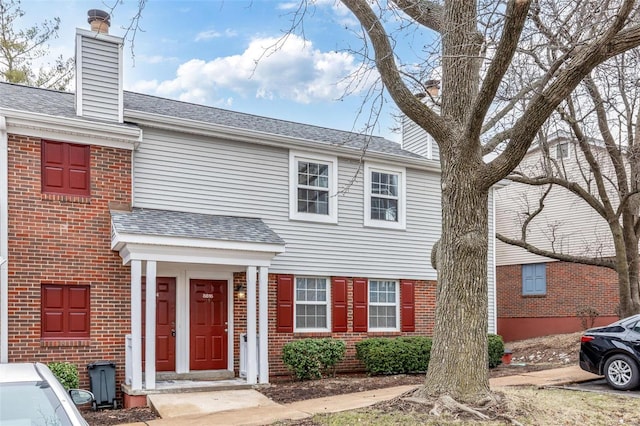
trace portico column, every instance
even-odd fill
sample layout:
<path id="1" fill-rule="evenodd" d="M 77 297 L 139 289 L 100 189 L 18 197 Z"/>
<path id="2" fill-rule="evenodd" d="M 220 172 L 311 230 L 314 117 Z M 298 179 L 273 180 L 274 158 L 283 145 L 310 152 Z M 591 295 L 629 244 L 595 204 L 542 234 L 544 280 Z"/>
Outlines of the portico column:
<path id="1" fill-rule="evenodd" d="M 249 266 L 246 271 L 247 291 L 247 300 L 246 304 L 247 308 L 246 320 L 247 332 L 247 354 L 246 375 L 248 384 L 257 384 L 257 367 L 256 362 L 257 358 L 256 331 L 256 325 L 257 321 L 256 314 L 257 302 L 256 298 L 257 294 L 256 289 L 256 279 L 257 269 L 253 266 Z"/>
<path id="2" fill-rule="evenodd" d="M 146 304 L 145 327 L 145 389 L 155 389 L 156 385 L 156 349 L 155 345 L 156 327 L 156 261 L 146 261 Z"/>
<path id="3" fill-rule="evenodd" d="M 269 382 L 268 347 L 268 267 L 260 267 L 259 270 L 259 339 L 259 383 L 264 384 Z"/>
<path id="4" fill-rule="evenodd" d="M 140 260 L 131 260 L 131 325 L 132 347 L 131 352 L 132 360 L 132 381 L 131 385 L 133 390 L 142 390 L 142 353 L 141 349 L 142 343 L 141 326 L 141 276 L 142 266 Z"/>

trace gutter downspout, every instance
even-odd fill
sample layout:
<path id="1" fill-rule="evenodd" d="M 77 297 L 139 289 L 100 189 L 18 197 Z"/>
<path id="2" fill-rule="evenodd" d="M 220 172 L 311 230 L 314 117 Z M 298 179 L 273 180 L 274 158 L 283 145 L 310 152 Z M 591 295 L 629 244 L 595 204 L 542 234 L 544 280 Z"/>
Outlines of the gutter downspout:
<path id="1" fill-rule="evenodd" d="M 8 363 L 8 256 L 8 134 L 5 116 L 0 116 L 0 363 Z"/>

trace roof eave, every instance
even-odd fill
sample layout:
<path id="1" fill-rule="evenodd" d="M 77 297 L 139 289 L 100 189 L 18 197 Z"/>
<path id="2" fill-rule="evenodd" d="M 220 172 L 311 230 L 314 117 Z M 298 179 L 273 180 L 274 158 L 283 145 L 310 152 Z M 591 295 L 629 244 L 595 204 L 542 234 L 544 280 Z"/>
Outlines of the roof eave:
<path id="1" fill-rule="evenodd" d="M 51 139 L 59 138 L 69 142 L 85 144 L 93 144 L 133 150 L 140 141 L 141 135 L 141 129 L 129 125 L 115 124 L 77 118 L 55 116 L 6 108 L 0 108 L 0 115 L 6 117 L 6 125 L 8 133 Z"/>
<path id="2" fill-rule="evenodd" d="M 204 136 L 220 137 L 225 139 L 245 142 L 275 147 L 301 149 L 326 153 L 327 146 L 331 148 L 333 152 L 342 157 L 360 160 L 362 156 L 362 150 L 333 144 L 320 144 L 316 141 L 280 135 L 264 132 L 204 122 L 133 110 L 125 109 L 124 115 L 126 121 L 131 121 L 141 126 L 146 126 L 160 129 L 176 131 Z M 418 169 L 440 173 L 440 165 L 438 161 L 421 158 L 410 157 L 396 154 L 367 151 L 365 156 L 369 160 L 375 160 L 389 162 Z"/>

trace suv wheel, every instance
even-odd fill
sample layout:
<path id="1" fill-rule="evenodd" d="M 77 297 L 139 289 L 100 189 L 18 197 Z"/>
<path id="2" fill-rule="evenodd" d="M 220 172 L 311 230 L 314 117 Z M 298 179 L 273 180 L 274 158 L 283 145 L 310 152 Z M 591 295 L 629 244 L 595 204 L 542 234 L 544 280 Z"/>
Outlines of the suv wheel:
<path id="1" fill-rule="evenodd" d="M 640 383 L 640 372 L 637 364 L 629 356 L 622 354 L 615 354 L 606 361 L 604 368 L 604 375 L 609 385 L 615 389 L 620 390 L 628 390 L 635 389 Z"/>

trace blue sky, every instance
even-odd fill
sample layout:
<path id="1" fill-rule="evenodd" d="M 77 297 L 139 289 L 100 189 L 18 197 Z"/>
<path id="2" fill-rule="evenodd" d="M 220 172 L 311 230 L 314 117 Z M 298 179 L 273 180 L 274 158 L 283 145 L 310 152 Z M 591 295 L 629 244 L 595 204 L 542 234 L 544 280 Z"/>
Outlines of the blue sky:
<path id="1" fill-rule="evenodd" d="M 265 116 L 345 130 L 362 130 L 368 119 L 368 113 L 360 113 L 365 84 L 342 100 L 347 82 L 345 77 L 358 68 L 358 58 L 341 50 L 350 45 L 359 48 L 361 42 L 351 34 L 360 27 L 348 10 L 333 0 L 317 0 L 315 9 L 310 11 L 304 21 L 305 41 L 298 35 L 289 36 L 279 50 L 269 50 L 291 26 L 291 14 L 300 3 L 294 0 L 203 0 L 199 1 L 149 0 L 140 21 L 141 31 L 137 32 L 132 57 L 130 39 L 126 43 L 124 73 L 124 89 Z M 24 24 L 40 22 L 48 16 L 61 18 L 60 38 L 50 41 L 51 54 L 69 57 L 73 56 L 75 28 L 89 28 L 86 18 L 86 11 L 93 8 L 109 10 L 117 0 L 23 0 Z M 123 0 L 114 10 L 110 34 L 121 36 L 137 9 L 138 0 Z M 400 135 L 390 129 L 399 127 L 396 119 L 397 109 L 388 103 L 372 133 L 400 142 Z"/>

